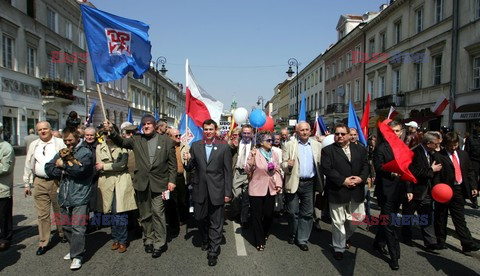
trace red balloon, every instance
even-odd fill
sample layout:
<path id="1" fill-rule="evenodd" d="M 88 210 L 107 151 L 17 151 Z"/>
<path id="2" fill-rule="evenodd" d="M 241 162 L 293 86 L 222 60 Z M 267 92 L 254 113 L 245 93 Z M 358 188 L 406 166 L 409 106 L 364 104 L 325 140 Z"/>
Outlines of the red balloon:
<path id="1" fill-rule="evenodd" d="M 448 203 L 451 199 L 453 196 L 453 191 L 451 187 L 447 184 L 441 183 L 435 185 L 432 189 L 432 196 L 434 200 L 440 203 Z"/>
<path id="2" fill-rule="evenodd" d="M 268 116 L 266 117 L 266 121 L 264 125 L 260 128 L 259 127 L 259 131 L 264 131 L 264 130 L 272 132 L 274 131 L 274 121 L 272 117 Z"/>

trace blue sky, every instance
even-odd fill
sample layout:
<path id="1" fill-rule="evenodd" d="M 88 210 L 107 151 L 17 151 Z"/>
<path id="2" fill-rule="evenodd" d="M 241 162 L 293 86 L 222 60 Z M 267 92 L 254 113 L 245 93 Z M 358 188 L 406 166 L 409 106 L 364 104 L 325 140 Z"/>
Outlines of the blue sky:
<path id="1" fill-rule="evenodd" d="M 149 33 L 152 44 L 152 59 L 156 60 L 158 56 L 165 56 L 167 60 L 168 78 L 185 84 L 185 58 L 189 59 L 190 66 L 198 82 L 211 95 L 224 103 L 225 107 L 229 107 L 234 96 L 240 106 L 249 109 L 255 105 L 260 95 L 266 100 L 272 98 L 274 86 L 286 79 L 287 61 L 290 57 L 295 57 L 300 62 L 300 70 L 335 41 L 337 36 L 335 28 L 341 14 L 362 14 L 368 11 L 378 11 L 381 4 L 388 3 L 389 0 L 260 0 L 135 0 L 90 0 L 97 8 L 122 16 L 142 21 L 150 25 Z"/>

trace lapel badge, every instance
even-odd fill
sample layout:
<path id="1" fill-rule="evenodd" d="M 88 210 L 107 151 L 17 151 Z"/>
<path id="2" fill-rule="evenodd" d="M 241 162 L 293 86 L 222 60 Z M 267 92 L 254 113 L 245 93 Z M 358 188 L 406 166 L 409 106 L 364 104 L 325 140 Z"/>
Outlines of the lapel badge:
<path id="1" fill-rule="evenodd" d="M 157 146 L 157 149 L 161 149 L 161 146 Z"/>
<path id="2" fill-rule="evenodd" d="M 217 147 L 212 148 L 215 150 L 217 150 Z"/>

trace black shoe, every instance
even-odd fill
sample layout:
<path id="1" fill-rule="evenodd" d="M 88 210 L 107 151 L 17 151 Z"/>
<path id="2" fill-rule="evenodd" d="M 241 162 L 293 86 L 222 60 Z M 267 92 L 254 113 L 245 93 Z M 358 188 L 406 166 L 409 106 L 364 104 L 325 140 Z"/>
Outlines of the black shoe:
<path id="1" fill-rule="evenodd" d="M 425 251 L 430 252 L 428 253 L 439 254 L 439 253 L 434 250 L 439 250 L 438 245 L 436 244 L 430 244 L 432 245 L 428 245 L 425 247 Z"/>
<path id="2" fill-rule="evenodd" d="M 209 247 L 209 245 L 208 241 L 206 242 L 202 242 L 201 249 L 203 251 L 207 251 Z"/>
<path id="3" fill-rule="evenodd" d="M 149 253 L 153 253 L 153 244 L 147 244 L 149 245 L 144 245 L 145 252 L 151 254 Z"/>
<path id="4" fill-rule="evenodd" d="M 248 222 L 242 222 L 241 224 L 241 228 L 244 229 L 248 229 L 249 227 L 249 226 Z"/>
<path id="5" fill-rule="evenodd" d="M 408 246 L 413 247 L 414 245 L 413 241 L 411 240 L 405 240 L 403 243 Z"/>
<path id="6" fill-rule="evenodd" d="M 350 240 L 346 240 L 345 248 L 348 249 L 350 248 L 351 244 Z"/>
<path id="7" fill-rule="evenodd" d="M 152 258 L 157 258 L 161 256 L 162 252 L 162 250 L 160 249 L 153 249 L 152 256 Z"/>
<path id="8" fill-rule="evenodd" d="M 217 263 L 217 256 L 215 255 L 208 255 L 208 265 L 211 266 L 215 266 Z"/>
<path id="9" fill-rule="evenodd" d="M 393 270 L 398 270 L 399 268 L 398 260 L 395 258 L 393 258 L 389 263 L 390 268 Z"/>
<path id="10" fill-rule="evenodd" d="M 68 239 L 67 241 L 66 237 L 60 237 L 60 243 L 67 243 Z"/>
<path id="11" fill-rule="evenodd" d="M 373 247 L 376 251 L 382 255 L 388 255 L 388 252 L 384 246 L 380 246 L 378 243 L 374 243 Z"/>
<path id="12" fill-rule="evenodd" d="M 335 260 L 343 260 L 344 254 L 343 252 L 334 252 L 334 255 L 333 256 Z"/>
<path id="13" fill-rule="evenodd" d="M 304 244 L 298 244 L 297 246 L 303 251 L 308 251 L 309 250 L 308 245 Z"/>
<path id="14" fill-rule="evenodd" d="M 472 244 L 473 245 L 463 247 L 462 251 L 465 253 L 470 252 L 472 252 L 480 250 L 480 246 L 477 244 L 476 243 Z"/>
<path id="15" fill-rule="evenodd" d="M 295 237 L 289 237 L 288 239 L 288 243 L 291 244 L 295 244 Z"/>
<path id="16" fill-rule="evenodd" d="M 39 247 L 36 252 L 36 254 L 37 256 L 45 254 L 47 252 L 47 248 L 46 246 L 44 247 Z"/>
<path id="17" fill-rule="evenodd" d="M 438 243 L 437 245 L 437 249 L 440 250 L 448 249 L 447 245 L 445 244 L 447 243 Z"/>

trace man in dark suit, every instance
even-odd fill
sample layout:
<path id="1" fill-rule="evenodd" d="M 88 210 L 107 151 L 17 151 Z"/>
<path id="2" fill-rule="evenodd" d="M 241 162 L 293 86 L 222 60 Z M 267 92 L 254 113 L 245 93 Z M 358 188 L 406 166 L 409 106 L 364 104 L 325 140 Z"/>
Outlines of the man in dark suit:
<path id="1" fill-rule="evenodd" d="M 427 225 L 421 225 L 422 234 L 426 250 L 433 253 L 433 250 L 439 249 L 437 243 L 433 223 L 433 202 L 431 196 L 432 181 L 435 173 L 442 169 L 442 165 L 436 162 L 435 151 L 436 147 L 440 145 L 440 136 L 435 132 L 430 131 L 425 133 L 420 144 L 412 149 L 414 156 L 409 168 L 411 172 L 417 180 L 417 184 L 407 183 L 407 199 L 402 206 L 402 215 L 412 216 L 416 210 L 419 216 L 425 216 L 427 219 Z M 412 225 L 402 225 L 402 235 L 406 244 L 412 246 Z"/>
<path id="2" fill-rule="evenodd" d="M 445 243 L 447 236 L 447 228 L 448 210 L 450 210 L 450 214 L 455 227 L 456 232 L 461 242 L 463 251 L 464 252 L 479 251 L 480 247 L 477 243 L 473 241 L 471 234 L 466 224 L 464 213 L 465 198 L 472 196 L 477 196 L 478 192 L 478 188 L 475 179 L 475 174 L 470 159 L 465 151 L 458 148 L 459 142 L 459 136 L 454 132 L 450 132 L 445 135 L 445 148 L 438 155 L 441 164 L 443 168 L 434 178 L 434 183 L 444 183 L 449 185 L 453 191 L 453 197 L 449 202 L 444 204 L 436 202 L 435 207 L 435 232 L 440 249 L 447 249 Z"/>
<path id="3" fill-rule="evenodd" d="M 358 224 L 362 222 L 365 215 L 364 204 L 365 196 L 364 187 L 369 174 L 369 167 L 367 157 L 367 151 L 363 146 L 350 143 L 349 128 L 343 124 L 338 124 L 335 128 L 335 143 L 322 149 L 321 158 L 321 164 L 322 170 L 326 178 L 326 187 L 332 220 L 332 242 L 335 253 L 334 258 L 338 260 L 343 259 L 343 252 L 350 247 L 349 239 L 354 232 Z"/>
<path id="4" fill-rule="evenodd" d="M 195 168 L 195 179 L 193 183 L 192 199 L 194 203 L 194 215 L 196 220 L 199 221 L 199 228 L 202 235 L 202 251 L 208 250 L 208 266 L 215 266 L 220 252 L 220 244 L 222 240 L 224 219 L 224 204 L 230 201 L 232 197 L 232 159 L 231 150 L 227 143 L 214 137 L 218 127 L 215 121 L 208 119 L 203 123 L 204 139 L 193 143 L 190 152 L 185 152 L 184 157 L 187 161 L 186 170 L 190 171 Z"/>
<path id="5" fill-rule="evenodd" d="M 148 114 L 143 116 L 141 121 L 143 134 L 136 134 L 130 138 L 122 138 L 120 134 L 114 131 L 112 125 L 109 121 L 105 121 L 104 125 L 104 129 L 110 132 L 110 137 L 117 146 L 133 150 L 135 157 L 135 165 L 136 169 L 133 181 L 133 186 L 136 192 L 136 198 L 139 209 L 142 224 L 144 232 L 144 242 L 145 252 L 151 254 L 153 258 L 157 258 L 161 256 L 162 250 L 166 250 L 166 241 L 167 231 L 165 213 L 165 204 L 163 199 L 169 192 L 174 190 L 177 173 L 177 166 L 176 155 L 173 141 L 166 136 L 155 133 L 155 118 Z"/>
<path id="6" fill-rule="evenodd" d="M 392 222 L 391 214 L 397 214 L 403 198 L 406 197 L 405 182 L 400 180 L 400 175 L 387 171 L 383 170 L 382 166 L 387 163 L 395 159 L 391 146 L 384 138 L 382 141 L 375 149 L 373 153 L 373 160 L 376 174 L 374 195 L 377 197 L 378 203 L 381 208 L 381 216 L 388 217 L 386 224 L 380 222 L 379 228 L 374 241 L 374 248 L 382 254 L 387 253 L 383 246 L 386 243 L 391 258 L 389 264 L 392 270 L 399 270 L 398 260 L 400 257 L 400 249 L 399 240 L 395 228 Z M 399 139 L 403 132 L 402 125 L 395 121 L 387 123 Z"/>

